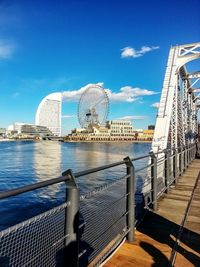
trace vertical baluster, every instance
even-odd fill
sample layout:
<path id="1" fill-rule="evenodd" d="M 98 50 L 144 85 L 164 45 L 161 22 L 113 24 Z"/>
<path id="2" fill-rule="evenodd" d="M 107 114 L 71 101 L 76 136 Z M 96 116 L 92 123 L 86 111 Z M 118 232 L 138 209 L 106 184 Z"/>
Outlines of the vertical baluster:
<path id="1" fill-rule="evenodd" d="M 130 158 L 129 157 L 125 157 L 124 160 L 126 165 L 128 178 L 127 179 L 127 187 L 126 185 L 127 191 L 127 213 L 128 211 L 127 220 L 127 227 L 129 230 L 127 237 L 128 242 L 133 242 L 135 239 L 135 173 L 134 166 Z"/>

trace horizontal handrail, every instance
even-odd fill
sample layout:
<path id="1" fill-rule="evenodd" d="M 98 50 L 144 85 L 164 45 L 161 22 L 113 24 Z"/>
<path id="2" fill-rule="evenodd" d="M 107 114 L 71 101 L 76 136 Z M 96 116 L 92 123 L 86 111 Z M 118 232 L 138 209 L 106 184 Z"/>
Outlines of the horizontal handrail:
<path id="1" fill-rule="evenodd" d="M 94 168 L 87 170 L 74 173 L 74 176 L 77 178 L 82 176 L 89 175 L 89 174 L 101 171 L 107 169 L 118 166 L 125 164 L 125 162 L 123 161 L 119 161 L 121 162 L 118 162 L 102 166 Z M 65 173 L 66 172 L 63 172 L 63 176 Z"/>
<path id="2" fill-rule="evenodd" d="M 47 181 L 40 182 L 29 185 L 24 186 L 19 188 L 8 190 L 9 191 L 0 192 L 0 199 L 3 199 L 9 197 L 18 195 L 24 193 L 34 190 L 42 188 L 48 186 L 58 183 L 66 181 L 68 181 L 70 177 L 68 176 L 62 176 L 55 178 L 47 180 Z"/>
<path id="3" fill-rule="evenodd" d="M 149 154 L 147 155 L 135 158 L 132 158 L 131 161 L 135 161 L 140 160 L 146 158 L 150 157 L 149 156 Z"/>

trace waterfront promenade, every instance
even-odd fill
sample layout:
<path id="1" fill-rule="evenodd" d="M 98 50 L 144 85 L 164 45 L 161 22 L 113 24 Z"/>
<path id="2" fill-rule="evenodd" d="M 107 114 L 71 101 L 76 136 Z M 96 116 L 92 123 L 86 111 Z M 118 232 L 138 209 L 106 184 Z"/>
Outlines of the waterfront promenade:
<path id="1" fill-rule="evenodd" d="M 200 266 L 200 250 L 199 246 L 200 242 L 200 199 L 199 195 L 200 191 L 200 180 L 196 183 L 200 168 L 200 159 L 195 159 L 184 173 L 183 175 L 179 177 L 175 188 L 171 188 L 169 193 L 165 194 L 163 198 L 159 200 L 157 212 L 147 211 L 145 218 L 138 227 L 136 233 L 136 240 L 132 244 L 125 242 L 103 267 L 123 267 L 140 266 L 144 267 L 157 266 L 170 266 L 170 258 L 175 261 L 173 266 L 180 267 Z"/>

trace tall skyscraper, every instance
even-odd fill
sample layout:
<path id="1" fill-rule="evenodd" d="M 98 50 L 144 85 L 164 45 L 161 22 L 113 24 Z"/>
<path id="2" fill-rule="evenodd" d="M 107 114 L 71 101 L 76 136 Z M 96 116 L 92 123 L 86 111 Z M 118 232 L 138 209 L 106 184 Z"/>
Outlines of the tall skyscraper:
<path id="1" fill-rule="evenodd" d="M 55 135 L 57 136 L 61 136 L 61 118 L 62 98 L 62 93 L 52 93 L 45 97 L 40 103 L 37 109 L 36 114 L 35 123 L 36 125 L 45 126 Z"/>

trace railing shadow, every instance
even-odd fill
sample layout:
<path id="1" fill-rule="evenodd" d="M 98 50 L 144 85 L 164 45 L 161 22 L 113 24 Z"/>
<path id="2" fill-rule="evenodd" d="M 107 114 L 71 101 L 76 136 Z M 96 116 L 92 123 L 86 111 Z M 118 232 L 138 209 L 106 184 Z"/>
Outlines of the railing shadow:
<path id="1" fill-rule="evenodd" d="M 79 251 L 81 255 L 79 258 L 79 265 L 84 267 L 88 266 L 91 253 L 92 254 L 94 250 L 83 238 L 82 239 L 85 227 L 85 221 L 83 216 L 80 212 L 79 214 L 79 225 L 83 225 L 81 226 L 83 227 L 79 228 Z"/>
<path id="2" fill-rule="evenodd" d="M 145 214 L 145 219 L 138 227 L 138 231 L 148 236 L 162 244 L 166 244 L 173 249 L 176 243 L 176 239 L 180 226 L 153 212 L 149 211 Z M 177 252 L 183 256 L 195 266 L 199 266 L 200 257 L 188 250 L 188 248 L 193 250 L 198 253 L 200 252 L 200 246 L 199 248 L 200 240 L 200 235 L 189 230 L 185 228 L 182 235 L 181 243 L 178 247 Z M 157 256 L 160 253 L 156 252 L 155 254 L 155 249 L 150 246 L 146 244 L 141 244 L 146 251 L 154 258 L 156 264 L 160 262 Z M 151 265 L 154 266 L 166 266 L 164 265 Z M 184 243 L 187 247 L 181 245 Z"/>
<path id="3" fill-rule="evenodd" d="M 140 241 L 140 246 L 149 254 L 151 255 L 154 261 L 154 263 L 150 266 L 155 267 L 165 267 L 169 266 L 169 261 L 167 257 L 158 249 L 154 246 L 153 245 L 143 241 L 141 243 Z"/>
<path id="4" fill-rule="evenodd" d="M 92 253 L 94 250 L 88 243 L 83 240 L 82 241 L 82 237 L 84 232 L 85 225 L 84 227 L 84 218 L 82 214 L 78 212 L 75 216 L 73 225 L 74 229 L 74 233 L 75 232 L 77 228 L 77 224 L 83 226 L 79 228 L 79 230 L 77 240 L 79 240 L 78 244 L 77 241 L 70 242 L 66 247 L 56 253 L 56 267 L 66 266 L 71 267 L 77 266 L 77 262 L 78 262 L 79 266 L 84 267 L 88 266 L 89 262 L 89 258 Z M 76 260 L 79 259 L 78 261 Z"/>
<path id="5" fill-rule="evenodd" d="M 0 267 L 9 267 L 10 266 L 10 262 L 9 257 L 5 256 L 4 257 L 0 257 Z"/>

